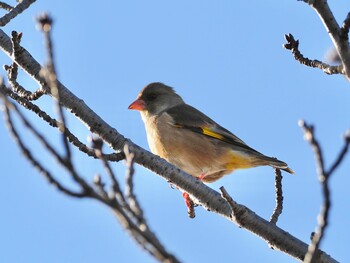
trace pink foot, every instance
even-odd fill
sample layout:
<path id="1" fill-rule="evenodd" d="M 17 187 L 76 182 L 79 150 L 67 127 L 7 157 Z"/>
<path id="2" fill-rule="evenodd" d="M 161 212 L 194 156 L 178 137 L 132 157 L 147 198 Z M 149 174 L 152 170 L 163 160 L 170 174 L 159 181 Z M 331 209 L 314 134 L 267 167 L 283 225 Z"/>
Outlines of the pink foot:
<path id="1" fill-rule="evenodd" d="M 190 198 L 189 194 L 186 192 L 185 192 L 182 194 L 184 199 L 185 199 L 186 206 L 189 208 L 191 207 L 191 205 L 193 202 Z"/>
<path id="2" fill-rule="evenodd" d="M 199 180 L 203 182 L 204 178 L 205 178 L 205 174 L 203 172 L 198 178 L 197 176 L 198 180 Z"/>
<path id="3" fill-rule="evenodd" d="M 183 197 L 185 200 L 186 205 L 188 209 L 188 214 L 190 218 L 194 218 L 195 217 L 194 204 L 192 200 L 187 192 L 184 192 L 183 195 Z"/>

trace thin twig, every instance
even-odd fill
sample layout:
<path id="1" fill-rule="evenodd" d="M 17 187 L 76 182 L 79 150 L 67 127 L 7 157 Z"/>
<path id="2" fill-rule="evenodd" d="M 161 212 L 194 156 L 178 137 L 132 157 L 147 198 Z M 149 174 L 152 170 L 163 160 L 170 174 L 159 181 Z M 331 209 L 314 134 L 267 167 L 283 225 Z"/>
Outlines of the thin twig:
<path id="1" fill-rule="evenodd" d="M 65 128 L 66 130 L 66 122 L 62 107 L 60 103 L 60 92 L 58 86 L 57 77 L 54 60 L 53 49 L 53 45 L 51 36 L 51 32 L 53 21 L 51 17 L 45 13 L 40 16 L 37 19 L 39 25 L 44 34 L 45 41 L 48 60 L 47 67 L 44 76 L 49 86 L 51 94 L 56 98 L 56 110 L 62 125 L 61 129 L 63 130 L 62 139 L 66 154 L 65 158 L 72 166 L 71 162 L 71 152 L 69 144 L 64 133 Z"/>
<path id="2" fill-rule="evenodd" d="M 317 171 L 318 175 L 325 174 L 324 161 L 324 160 L 321 148 L 319 144 L 314 135 L 314 126 L 312 125 L 307 124 L 304 120 L 300 120 L 299 122 L 299 126 L 304 130 L 304 139 L 308 141 L 312 147 L 316 161 Z"/>
<path id="3" fill-rule="evenodd" d="M 309 142 L 312 147 L 316 161 L 317 168 L 318 172 L 318 176 L 322 186 L 323 198 L 324 198 L 322 207 L 320 213 L 318 217 L 318 224 L 315 232 L 313 236 L 312 235 L 312 240 L 304 259 L 304 263 L 315 263 L 317 259 L 316 258 L 316 253 L 318 250 L 326 229 L 328 222 L 329 213 L 331 205 L 329 183 L 328 185 L 329 175 L 325 171 L 324 167 L 323 154 L 320 146 L 314 134 L 314 127 L 308 124 L 304 121 L 300 121 L 299 124 L 304 130 L 304 135 L 305 139 Z"/>
<path id="4" fill-rule="evenodd" d="M 23 50 L 23 49 L 20 45 L 21 40 L 22 36 L 22 34 L 21 32 L 19 33 L 15 31 L 12 31 L 11 34 L 12 53 L 11 55 L 15 61 L 17 58 L 17 56 L 19 56 Z"/>
<path id="5" fill-rule="evenodd" d="M 272 215 L 271 214 L 270 221 L 271 223 L 276 224 L 280 215 L 281 215 L 283 208 L 283 200 L 282 181 L 282 175 L 280 169 L 276 168 L 275 171 L 275 183 L 276 201 L 276 205 Z"/>
<path id="6" fill-rule="evenodd" d="M 117 202 L 123 207 L 127 207 L 127 203 L 124 197 L 120 186 L 115 174 L 107 160 L 104 156 L 102 152 L 103 142 L 100 138 L 92 136 L 88 139 L 92 142 L 92 147 L 95 151 L 96 156 L 101 160 L 104 167 L 112 183 L 112 189 L 113 191 L 112 196 L 117 198 Z"/>
<path id="7" fill-rule="evenodd" d="M 315 59 L 316 60 L 311 60 L 307 58 L 304 57 L 299 50 L 299 41 L 294 39 L 293 34 L 284 35 L 287 42 L 284 46 L 285 49 L 291 50 L 294 57 L 298 62 L 304 65 L 315 68 L 319 68 L 320 69 L 327 74 L 346 74 L 343 70 L 343 66 L 342 65 L 336 66 L 332 66 L 328 64 Z"/>
<path id="8" fill-rule="evenodd" d="M 93 146 L 97 155 L 103 163 L 111 179 L 114 192 L 113 195 L 108 196 L 104 189 L 105 185 L 102 182 L 100 176 L 95 176 L 94 182 L 102 197 L 95 198 L 100 200 L 113 209 L 119 221 L 139 245 L 157 259 L 164 262 L 179 262 L 176 257 L 166 251 L 164 247 L 153 232 L 151 231 L 144 218 L 140 218 L 140 215 L 136 215 L 127 202 L 120 189 L 119 184 L 110 166 L 105 158 L 103 158 L 102 151 L 102 141 L 98 138 L 92 138 Z"/>
<path id="9" fill-rule="evenodd" d="M 312 7 L 320 18 L 329 36 L 332 41 L 334 46 L 338 53 L 342 64 L 342 71 L 348 80 L 350 80 L 350 65 L 349 44 L 348 39 L 343 37 L 341 33 L 341 28 L 339 25 L 328 4 L 328 1 L 322 1 L 310 0 L 306 2 Z"/>
<path id="10" fill-rule="evenodd" d="M 138 200 L 134 192 L 134 186 L 133 181 L 135 169 L 134 171 L 134 153 L 130 151 L 128 145 L 125 145 L 124 150 L 124 151 L 126 158 L 126 164 L 125 187 L 125 197 L 128 203 L 130 208 L 137 219 L 139 224 L 143 224 L 147 227 L 147 224 L 144 217 L 143 209 L 142 209 Z"/>
<path id="11" fill-rule="evenodd" d="M 242 226 L 242 223 L 245 221 L 243 220 L 242 219 L 243 209 L 241 209 L 240 205 L 237 204 L 228 193 L 224 187 L 222 186 L 218 189 L 220 189 L 222 197 L 227 201 L 230 206 L 232 210 L 230 217 L 240 226 Z"/>
<path id="12" fill-rule="evenodd" d="M 8 4 L 1 1 L 0 3 L 0 7 L 1 9 L 5 9 L 6 11 L 10 11 L 14 8 L 10 5 L 8 5 Z"/>
<path id="13" fill-rule="evenodd" d="M 12 90 L 20 96 L 22 97 L 26 97 L 31 94 L 30 93 L 30 92 L 25 89 L 17 82 L 18 72 L 18 66 L 16 63 L 12 63 L 10 66 L 6 65 L 4 65 L 4 68 L 7 72 L 8 79 L 9 83 L 12 88 Z"/>
<path id="14" fill-rule="evenodd" d="M 16 101 L 16 102 L 37 115 L 51 126 L 59 129 L 59 131 L 64 133 L 70 143 L 71 143 L 75 146 L 82 152 L 96 159 L 100 158 L 96 156 L 95 150 L 89 147 L 85 144 L 80 141 L 74 134 L 73 135 L 67 127 L 64 131 L 60 128 L 62 127 L 62 123 L 61 123 L 55 119 L 50 117 L 46 112 L 42 110 L 36 105 L 29 101 L 25 98 L 19 96 L 15 93 L 6 87 L 3 84 L 0 88 L 2 92 Z M 123 152 L 118 152 L 120 153 L 102 154 L 106 160 L 117 162 L 122 160 L 126 157 Z"/>
<path id="15" fill-rule="evenodd" d="M 16 110 L 17 114 L 20 118 L 23 123 L 28 129 L 30 131 L 36 136 L 39 141 L 52 155 L 58 162 L 70 172 L 74 180 L 78 183 L 79 183 L 86 193 L 93 193 L 93 189 L 79 176 L 74 167 L 70 161 L 61 157 L 54 147 L 50 145 L 48 141 L 44 138 L 44 136 L 37 131 L 29 122 L 19 110 Z M 16 105 L 12 104 L 14 105 L 12 106 L 16 108 Z"/>
<path id="16" fill-rule="evenodd" d="M 323 169 L 323 173 L 319 173 L 319 179 L 322 185 L 322 189 L 324 200 L 322 208 L 320 213 L 318 217 L 318 225 L 312 237 L 312 242 L 309 247 L 308 253 L 306 254 L 304 262 L 311 263 L 317 262 L 315 252 L 318 248 L 321 241 L 324 235 L 325 230 L 328 224 L 329 213 L 331 205 L 330 195 L 329 180 L 331 176 L 344 159 L 345 156 L 348 151 L 350 143 L 350 130 L 344 135 L 345 142 L 343 147 L 334 162 L 326 173 Z M 312 138 L 309 141 L 312 146 L 313 144 L 314 152 L 315 156 L 320 155 L 320 157 L 316 157 L 317 162 L 323 159 L 322 156 L 322 152 L 317 141 L 314 137 L 314 130 L 304 123 L 303 128 L 307 130 Z"/>
<path id="17" fill-rule="evenodd" d="M 95 177 L 94 183 L 99 193 L 98 194 L 86 187 L 82 187 L 82 193 L 76 193 L 62 186 L 32 155 L 30 151 L 26 148 L 14 127 L 10 117 L 10 113 L 8 107 L 6 107 L 6 114 L 8 121 L 11 131 L 23 152 L 30 161 L 51 183 L 55 185 L 58 190 L 70 196 L 82 198 L 83 197 L 91 197 L 111 207 L 115 212 L 121 223 L 130 233 L 143 249 L 147 251 L 156 258 L 164 262 L 172 262 L 176 263 L 180 261 L 173 255 L 167 252 L 153 232 L 151 232 L 144 219 L 136 225 L 133 218 L 128 216 L 130 208 L 126 206 L 122 206 L 116 199 L 113 200 L 109 197 L 104 189 L 104 184 L 99 176 Z M 43 136 L 38 133 L 17 109 L 16 105 L 11 104 L 11 108 L 15 110 L 26 127 L 34 133 L 49 151 L 53 155 L 58 159 L 63 166 L 65 165 L 64 161 L 54 150 L 44 138 Z M 5 98 L 7 101 L 6 94 L 2 93 Z M 71 169 L 70 172 L 73 173 L 75 169 Z M 5 90 L 2 87 L 1 92 Z M 102 157 L 100 153 L 98 157 Z M 74 174 L 73 178 L 77 176 Z M 4 84 L 0 83 L 3 86 Z"/>
<path id="18" fill-rule="evenodd" d="M 350 130 L 348 130 L 345 135 L 344 138 L 345 142 L 344 145 L 333 164 L 327 172 L 328 176 L 330 176 L 336 169 L 339 165 L 340 165 L 349 149 L 350 141 Z"/>
<path id="19" fill-rule="evenodd" d="M 101 160 L 109 177 L 112 182 L 113 186 L 114 184 L 113 190 L 118 192 L 121 193 L 120 187 L 113 170 L 112 169 L 110 165 L 104 156 L 102 152 L 103 139 L 102 141 L 99 137 L 94 137 L 90 140 L 92 140 L 93 144 L 92 148 L 95 149 L 96 156 Z"/>
<path id="20" fill-rule="evenodd" d="M 97 173 L 94 177 L 94 181 L 93 179 L 94 184 L 96 187 L 99 193 L 102 197 L 103 199 L 108 200 L 109 198 L 107 193 L 105 189 L 105 183 L 103 183 L 100 175 L 98 174 Z"/>
<path id="21" fill-rule="evenodd" d="M 65 187 L 55 179 L 53 175 L 46 169 L 43 166 L 32 154 L 30 150 L 25 146 L 22 139 L 16 129 L 13 123 L 9 107 L 13 108 L 17 113 L 19 109 L 16 109 L 14 104 L 9 104 L 11 103 L 5 100 L 4 112 L 5 120 L 7 124 L 8 129 L 12 135 L 15 141 L 21 150 L 23 154 L 27 159 L 47 180 L 61 192 L 70 196 L 79 198 L 86 197 L 87 193 L 85 191 L 79 192 L 75 192 Z"/>
<path id="22" fill-rule="evenodd" d="M 28 8 L 31 4 L 35 2 L 37 0 L 22 0 L 18 5 L 13 8 L 10 9 L 9 12 L 2 17 L 0 19 L 0 27 L 2 27 L 6 25 L 8 23 L 14 18 Z M 11 7 L 9 6 L 7 5 L 7 7 Z"/>
<path id="23" fill-rule="evenodd" d="M 181 262 L 173 255 L 167 251 L 152 231 L 150 231 L 148 227 L 146 228 L 142 225 L 135 224 L 122 208 L 114 203 L 109 205 L 114 212 L 117 218 L 121 224 L 130 234 L 133 238 L 140 246 L 142 248 L 154 257 L 160 262 L 175 263 Z"/>
<path id="24" fill-rule="evenodd" d="M 47 89 L 41 86 L 39 89 L 34 92 L 29 91 L 27 90 L 17 82 L 18 70 L 18 65 L 14 62 L 9 66 L 5 65 L 4 68 L 7 72 L 9 83 L 12 87 L 13 91 L 21 97 L 25 98 L 28 100 L 36 100 L 40 98 L 42 96 L 47 93 Z"/>

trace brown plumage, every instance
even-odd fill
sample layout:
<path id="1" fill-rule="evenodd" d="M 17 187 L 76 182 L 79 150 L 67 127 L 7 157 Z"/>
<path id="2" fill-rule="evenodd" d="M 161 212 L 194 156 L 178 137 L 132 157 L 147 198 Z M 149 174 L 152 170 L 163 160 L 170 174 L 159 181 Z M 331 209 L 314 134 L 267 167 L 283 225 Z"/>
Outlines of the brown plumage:
<path id="1" fill-rule="evenodd" d="M 129 109 L 139 110 L 145 125 L 149 147 L 153 153 L 158 155 L 193 176 L 198 177 L 205 182 L 213 182 L 236 169 L 247 168 L 266 165 L 281 169 L 290 173 L 294 173 L 287 164 L 275 158 L 266 156 L 250 147 L 240 139 L 229 131 L 221 126 L 204 114 L 186 103 L 183 100 L 172 88 L 161 83 L 151 83 L 142 90 L 135 101 L 129 107 Z"/>

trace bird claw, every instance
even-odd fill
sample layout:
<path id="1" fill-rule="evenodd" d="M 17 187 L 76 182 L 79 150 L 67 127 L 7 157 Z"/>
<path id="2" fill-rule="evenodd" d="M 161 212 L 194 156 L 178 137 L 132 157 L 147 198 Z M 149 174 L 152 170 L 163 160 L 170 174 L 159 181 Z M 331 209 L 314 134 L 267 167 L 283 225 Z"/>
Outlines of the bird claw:
<path id="1" fill-rule="evenodd" d="M 185 200 L 185 202 L 188 209 L 188 216 L 191 218 L 195 218 L 195 211 L 194 209 L 195 205 L 193 201 L 190 197 L 190 195 L 186 192 L 183 193 L 183 197 Z"/>

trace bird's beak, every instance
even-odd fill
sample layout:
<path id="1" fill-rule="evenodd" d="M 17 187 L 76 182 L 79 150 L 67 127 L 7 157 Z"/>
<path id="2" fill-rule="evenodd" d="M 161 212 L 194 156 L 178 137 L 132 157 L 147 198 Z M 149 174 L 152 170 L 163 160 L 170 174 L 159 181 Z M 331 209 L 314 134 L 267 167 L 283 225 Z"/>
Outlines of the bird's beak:
<path id="1" fill-rule="evenodd" d="M 146 106 L 144 100 L 140 99 L 135 100 L 133 103 L 131 103 L 128 108 L 129 109 L 138 110 L 140 111 L 145 110 Z"/>

